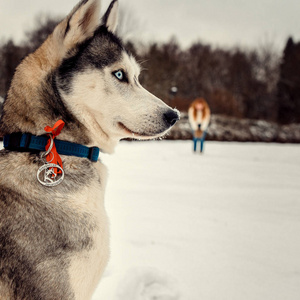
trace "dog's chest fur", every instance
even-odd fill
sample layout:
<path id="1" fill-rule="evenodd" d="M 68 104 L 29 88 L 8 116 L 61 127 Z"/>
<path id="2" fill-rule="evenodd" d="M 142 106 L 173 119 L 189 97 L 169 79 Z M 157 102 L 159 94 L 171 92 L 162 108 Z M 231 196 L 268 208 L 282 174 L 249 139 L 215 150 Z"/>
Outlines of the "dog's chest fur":
<path id="1" fill-rule="evenodd" d="M 89 299 L 100 278 L 108 259 L 108 225 L 103 200 L 103 195 L 106 182 L 106 168 L 99 162 L 94 164 L 85 159 L 62 157 L 67 178 L 61 185 L 51 188 L 41 186 L 36 180 L 36 172 L 40 164 L 36 156 L 25 153 L 12 153 L 0 151 L 0 163 L 2 167 L 0 178 L 0 252 L 1 256 L 0 271 L 0 299 L 45 299 Z"/>

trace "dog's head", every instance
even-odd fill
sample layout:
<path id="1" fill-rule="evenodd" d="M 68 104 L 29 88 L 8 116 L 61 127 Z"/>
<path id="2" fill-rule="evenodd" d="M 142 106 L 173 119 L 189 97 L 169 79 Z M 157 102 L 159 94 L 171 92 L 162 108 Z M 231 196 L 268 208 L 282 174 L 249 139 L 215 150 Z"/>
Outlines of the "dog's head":
<path id="1" fill-rule="evenodd" d="M 175 123 L 179 118 L 179 112 L 170 108 L 159 99 L 144 89 L 139 82 L 140 67 L 133 56 L 125 50 L 120 39 L 114 34 L 117 26 L 118 2 L 113 0 L 101 20 L 100 17 L 100 0 L 82 0 L 64 20 L 57 26 L 52 34 L 38 50 L 24 61 L 18 69 L 8 97 L 8 103 L 13 101 L 9 99 L 15 96 L 13 91 L 21 80 L 23 86 L 27 84 L 26 89 L 25 93 L 38 93 L 41 102 L 36 107 L 45 114 L 43 119 L 32 112 L 33 108 L 31 102 L 36 95 L 28 95 L 24 101 L 28 108 L 21 113 L 28 115 L 26 119 L 26 127 L 23 123 L 21 130 L 41 134 L 42 128 L 32 130 L 32 125 L 42 127 L 45 123 L 54 122 L 60 115 L 66 123 L 66 128 L 62 138 L 78 142 L 82 133 L 81 141 L 85 141 L 86 144 L 98 146 L 107 152 L 111 152 L 118 141 L 123 138 L 151 139 L 164 135 Z M 4 105 L 3 120 L 1 126 L 3 130 L 8 115 L 9 107 L 18 105 Z M 28 75 L 34 82 L 29 82 Z M 24 80 L 24 74 L 27 78 L 27 83 Z M 36 115 L 34 121 L 32 116 Z"/>

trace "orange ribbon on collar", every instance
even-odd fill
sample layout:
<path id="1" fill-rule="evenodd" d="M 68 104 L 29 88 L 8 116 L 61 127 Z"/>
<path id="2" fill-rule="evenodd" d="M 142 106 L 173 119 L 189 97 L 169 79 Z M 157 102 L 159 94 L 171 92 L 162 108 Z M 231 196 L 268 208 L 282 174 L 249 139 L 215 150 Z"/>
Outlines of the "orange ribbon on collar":
<path id="1" fill-rule="evenodd" d="M 50 153 L 46 156 L 46 158 L 47 162 L 59 165 L 62 169 L 63 168 L 62 163 L 62 161 L 58 153 L 55 145 L 54 138 L 58 136 L 63 128 L 65 124 L 65 122 L 61 120 L 58 120 L 52 128 L 50 126 L 46 126 L 44 129 L 47 133 L 51 134 L 53 138 L 53 146 Z M 61 174 L 63 172 L 59 169 L 54 167 L 54 171 L 56 175 L 59 174 Z M 46 145 L 46 151 L 48 150 L 51 144 L 51 140 L 50 137 Z"/>

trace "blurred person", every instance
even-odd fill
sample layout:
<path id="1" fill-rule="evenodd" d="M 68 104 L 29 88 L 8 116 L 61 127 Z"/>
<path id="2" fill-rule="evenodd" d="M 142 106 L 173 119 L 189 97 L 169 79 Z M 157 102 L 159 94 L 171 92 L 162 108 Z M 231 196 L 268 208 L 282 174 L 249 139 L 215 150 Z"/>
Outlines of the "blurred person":
<path id="1" fill-rule="evenodd" d="M 195 153 L 197 149 L 197 144 L 199 140 L 200 144 L 200 152 L 202 153 L 207 130 L 210 120 L 210 109 L 205 99 L 201 98 L 197 98 L 197 99 L 193 101 L 190 105 L 188 112 L 188 114 L 189 122 L 193 131 L 193 140 L 194 147 L 193 149 Z"/>

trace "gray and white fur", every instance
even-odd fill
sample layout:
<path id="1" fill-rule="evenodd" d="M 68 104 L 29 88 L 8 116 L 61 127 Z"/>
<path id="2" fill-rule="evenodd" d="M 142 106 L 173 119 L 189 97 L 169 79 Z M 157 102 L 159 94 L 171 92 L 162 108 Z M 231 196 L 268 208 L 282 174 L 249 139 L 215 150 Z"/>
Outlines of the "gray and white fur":
<path id="1" fill-rule="evenodd" d="M 44 126 L 53 126 L 60 118 L 66 123 L 58 139 L 101 148 L 103 152 L 112 153 L 119 140 L 125 138 L 152 139 L 164 135 L 179 118 L 179 113 L 169 107 L 142 87 L 138 80 L 140 68 L 133 56 L 125 50 L 120 39 L 114 34 L 117 24 L 118 1 L 112 1 L 104 16 L 100 20 L 100 0 L 82 0 L 72 11 L 54 30 L 41 47 L 24 59 L 17 68 L 4 104 L 0 125 L 1 135 L 19 132 L 41 135 L 45 134 Z M 100 161 L 93 163 L 87 159 L 61 155 L 65 174 L 64 182 L 55 187 L 44 187 L 36 179 L 37 170 L 43 163 L 36 153 L 1 150 L 0 155 L 0 299 L 11 300 L 86 300 L 91 298 L 109 259 L 109 231 L 107 217 L 104 206 L 104 195 L 107 177 L 106 167 Z"/>

